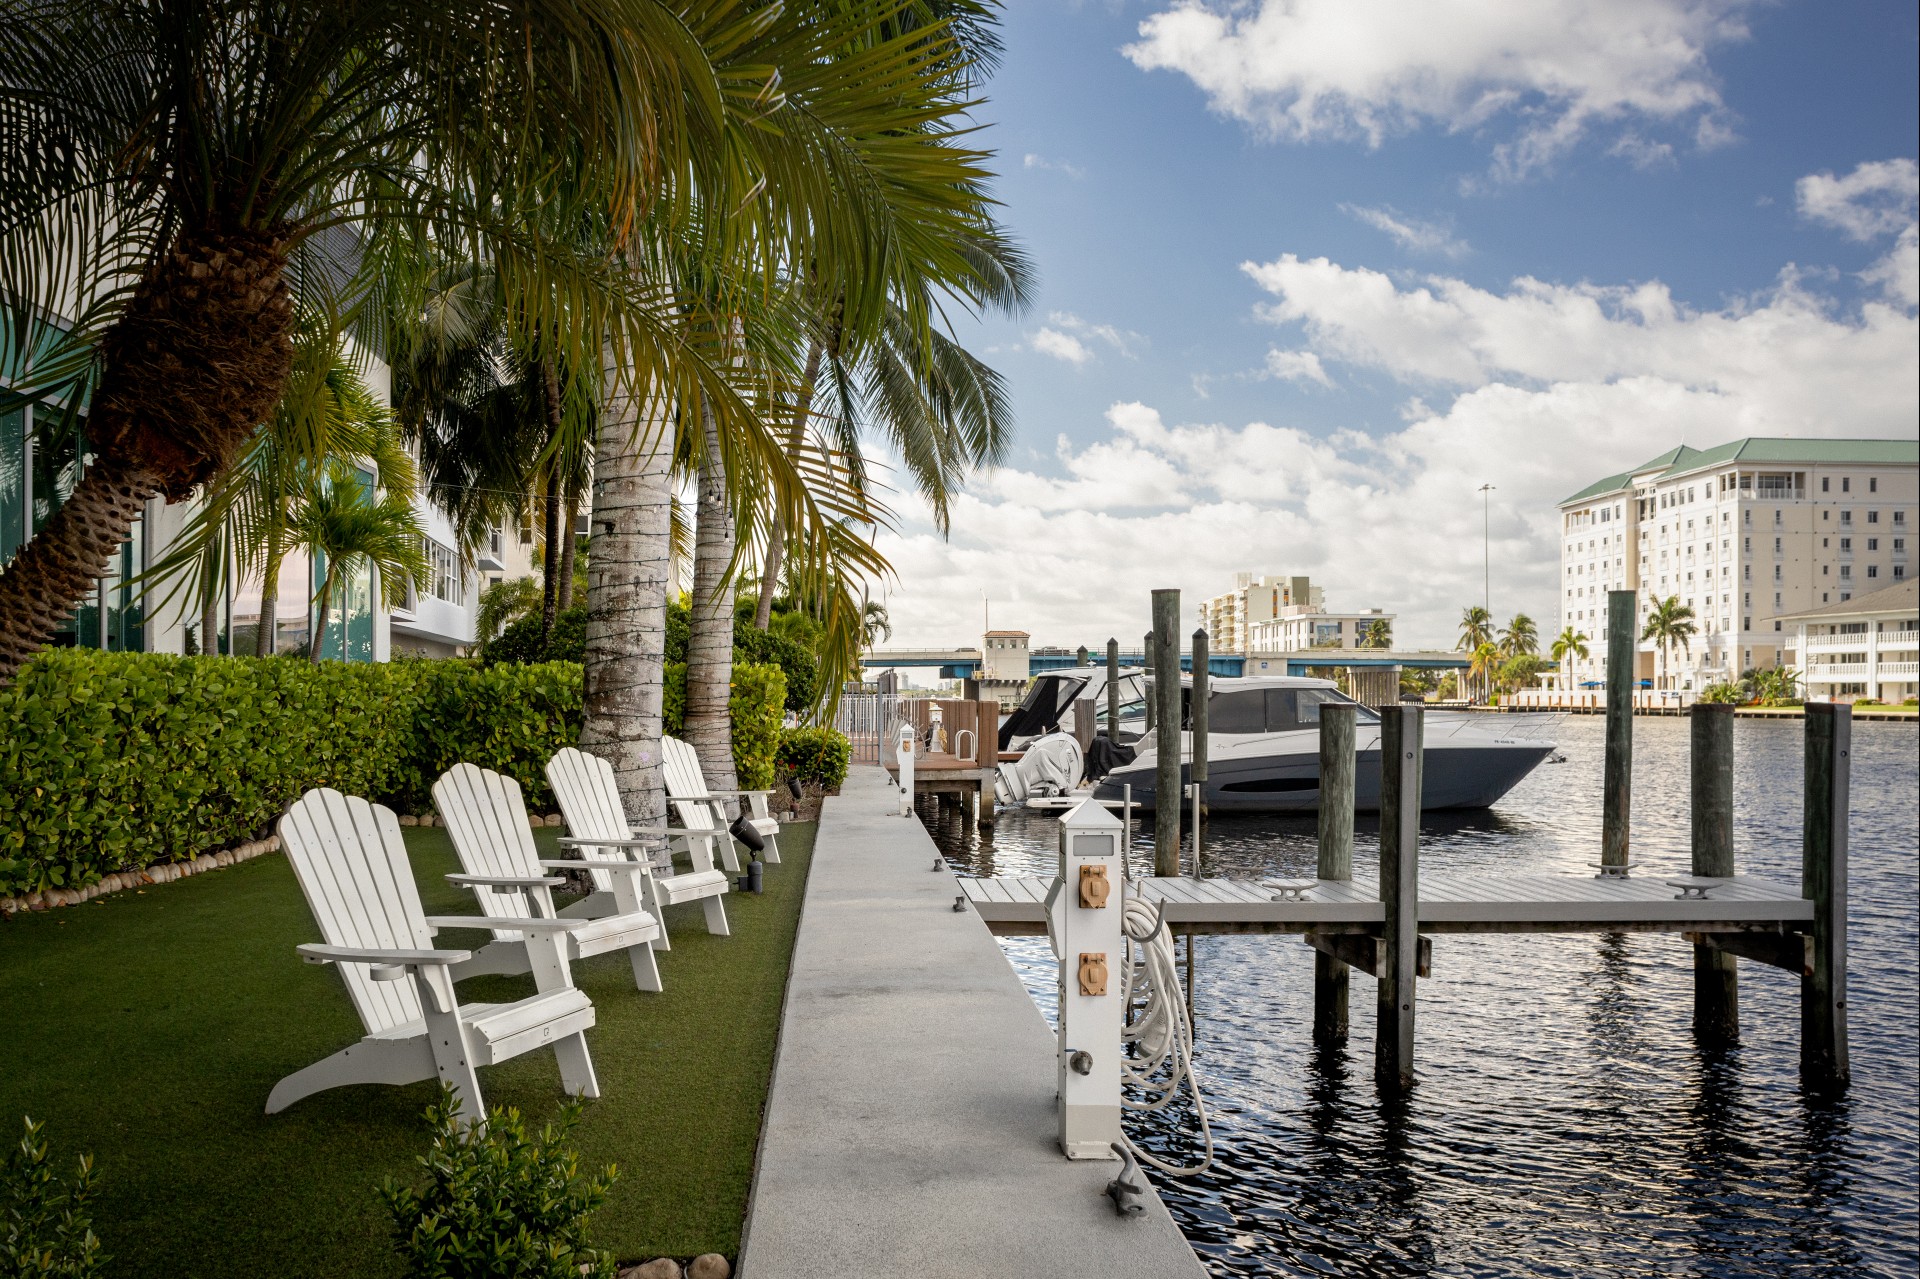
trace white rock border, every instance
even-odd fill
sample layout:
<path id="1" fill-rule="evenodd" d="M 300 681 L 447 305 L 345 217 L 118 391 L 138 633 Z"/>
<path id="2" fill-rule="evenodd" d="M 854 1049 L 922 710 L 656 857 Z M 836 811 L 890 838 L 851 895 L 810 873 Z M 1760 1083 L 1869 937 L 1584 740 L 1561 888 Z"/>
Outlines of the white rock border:
<path id="1" fill-rule="evenodd" d="M 231 848 L 203 854 L 189 861 L 159 864 L 142 869 L 125 870 L 108 874 L 95 883 L 78 888 L 59 888 L 29 893 L 19 897 L 0 898 L 0 915 L 9 915 L 22 911 L 42 911 L 57 907 L 81 904 L 111 893 L 174 881 L 188 876 L 228 867 L 279 850 L 280 842 L 276 834 L 263 839 L 244 843 Z"/>

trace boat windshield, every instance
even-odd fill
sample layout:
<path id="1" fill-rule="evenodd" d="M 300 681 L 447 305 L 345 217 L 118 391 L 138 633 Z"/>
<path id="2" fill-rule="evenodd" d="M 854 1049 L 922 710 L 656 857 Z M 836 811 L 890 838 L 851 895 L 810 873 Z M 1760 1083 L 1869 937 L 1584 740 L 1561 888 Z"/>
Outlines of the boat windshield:
<path id="1" fill-rule="evenodd" d="M 1356 717 L 1360 723 L 1378 723 L 1378 713 L 1333 689 L 1322 688 L 1268 689 L 1239 690 L 1216 693 L 1208 699 L 1208 735 L 1239 735 L 1293 731 L 1318 726 L 1322 705 L 1357 705 Z"/>

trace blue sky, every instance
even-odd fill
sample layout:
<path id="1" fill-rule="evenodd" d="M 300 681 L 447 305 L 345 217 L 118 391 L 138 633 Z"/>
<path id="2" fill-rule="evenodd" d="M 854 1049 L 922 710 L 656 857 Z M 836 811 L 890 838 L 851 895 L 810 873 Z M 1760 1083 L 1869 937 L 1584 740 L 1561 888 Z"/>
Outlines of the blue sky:
<path id="1" fill-rule="evenodd" d="M 1064 644 L 1140 633 L 1150 587 L 1181 586 L 1189 609 L 1240 570 L 1311 572 L 1335 605 L 1380 606 L 1400 615 L 1403 639 L 1447 643 L 1459 605 L 1479 595 L 1479 482 L 1494 482 L 1495 613 L 1530 610 L 1545 632 L 1555 620 L 1554 499 L 1682 440 L 1699 446 L 1746 434 L 1912 436 L 1920 409 L 1913 243 L 1920 23 L 1914 6 L 1536 0 L 1524 6 L 1445 0 L 1410 6 L 1335 0 L 1106 4 L 1017 0 L 1005 15 L 1006 54 L 979 114 L 998 159 L 1005 221 L 1032 253 L 1042 284 L 1031 314 L 960 325 L 961 336 L 1006 374 L 1020 435 L 1008 466 L 975 482 L 943 544 L 903 497 L 900 532 L 883 543 L 901 572 L 888 597 L 901 642 L 973 642 L 983 593 L 994 598 L 994 621 Z"/>

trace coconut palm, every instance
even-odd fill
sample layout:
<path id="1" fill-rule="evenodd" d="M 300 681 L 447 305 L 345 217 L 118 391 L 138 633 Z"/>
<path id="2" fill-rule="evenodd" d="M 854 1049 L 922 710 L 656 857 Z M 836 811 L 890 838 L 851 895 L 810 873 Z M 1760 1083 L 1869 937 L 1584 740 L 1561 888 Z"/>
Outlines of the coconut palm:
<path id="1" fill-rule="evenodd" d="M 1481 698 L 1491 697 L 1493 681 L 1502 659 L 1498 645 L 1489 640 L 1477 645 L 1471 653 L 1469 674 L 1477 683 Z"/>
<path id="2" fill-rule="evenodd" d="M 1570 688 L 1571 676 L 1570 666 L 1573 659 L 1586 660 L 1589 655 L 1588 643 L 1589 637 L 1568 624 L 1553 642 L 1550 652 L 1555 664 L 1567 669 L 1565 678 Z"/>
<path id="3" fill-rule="evenodd" d="M 1473 653 L 1482 644 L 1490 642 L 1493 638 L 1491 617 L 1487 610 L 1480 606 L 1472 606 L 1463 610 L 1460 626 L 1461 635 L 1457 646 L 1458 651 Z"/>
<path id="4" fill-rule="evenodd" d="M 322 582 L 315 597 L 315 626 L 309 646 L 309 658 L 316 666 L 322 658 L 333 602 L 345 579 L 369 567 L 377 574 L 382 591 L 423 580 L 430 571 L 423 549 L 424 529 L 409 502 L 391 493 L 375 493 L 351 467 L 334 466 L 302 487 L 300 509 L 288 528 L 295 542 L 324 564 Z"/>
<path id="5" fill-rule="evenodd" d="M 576 366 L 598 353 L 598 328 L 560 324 L 563 313 L 598 304 L 603 261 L 555 253 L 521 212 L 561 163 L 617 225 L 686 215 L 683 191 L 718 177 L 734 115 L 762 114 L 776 91 L 761 55 L 764 11 L 720 3 L 687 10 L 656 0 L 525 0 L 511 5 L 317 0 L 10 0 L 0 34 L 0 283 L 16 366 L 34 351 L 35 397 L 88 394 L 89 464 L 69 498 L 0 576 L 0 682 L 45 643 L 102 571 L 151 496 L 182 500 L 226 468 L 284 395 L 299 297 L 361 295 L 360 284 L 387 273 L 393 245 L 424 240 L 483 248 L 524 311 L 523 326 L 572 335 Z M 652 323 L 632 324 L 622 366 L 651 381 L 688 356 L 650 338 Z M 37 318 L 57 311 L 75 322 L 52 339 Z"/>
<path id="6" fill-rule="evenodd" d="M 1374 619 L 1367 623 L 1361 636 L 1360 647 L 1379 650 L 1386 650 L 1392 648 L 1392 623 L 1385 619 Z"/>
<path id="7" fill-rule="evenodd" d="M 862 619 L 863 641 L 867 648 L 871 648 L 878 643 L 890 641 L 892 633 L 888 611 L 883 602 L 868 600 L 862 605 Z"/>
<path id="8" fill-rule="evenodd" d="M 1499 637 L 1499 646 L 1503 657 L 1511 657 L 1536 654 L 1538 650 L 1538 639 L 1536 626 L 1530 616 L 1521 613 L 1514 616 Z"/>
<path id="9" fill-rule="evenodd" d="M 1694 620 L 1694 610 L 1681 604 L 1676 594 L 1657 601 L 1650 611 L 1640 637 L 1641 641 L 1653 641 L 1661 658 L 1661 674 L 1663 683 L 1667 681 L 1671 647 L 1677 646 L 1690 654 L 1690 642 L 1697 630 Z"/>

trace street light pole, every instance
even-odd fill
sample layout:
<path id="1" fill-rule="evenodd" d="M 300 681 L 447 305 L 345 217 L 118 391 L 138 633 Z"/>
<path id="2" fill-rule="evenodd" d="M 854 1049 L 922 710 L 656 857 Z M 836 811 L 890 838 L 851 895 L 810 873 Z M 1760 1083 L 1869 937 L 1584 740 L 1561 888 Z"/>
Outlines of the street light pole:
<path id="1" fill-rule="evenodd" d="M 1492 617 L 1490 609 L 1490 493 L 1496 488 L 1491 483 L 1483 483 L 1479 490 L 1483 495 L 1483 609 L 1486 613 L 1488 627 L 1492 627 Z"/>

